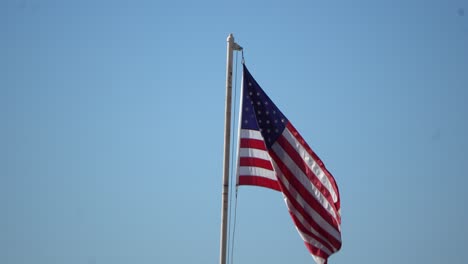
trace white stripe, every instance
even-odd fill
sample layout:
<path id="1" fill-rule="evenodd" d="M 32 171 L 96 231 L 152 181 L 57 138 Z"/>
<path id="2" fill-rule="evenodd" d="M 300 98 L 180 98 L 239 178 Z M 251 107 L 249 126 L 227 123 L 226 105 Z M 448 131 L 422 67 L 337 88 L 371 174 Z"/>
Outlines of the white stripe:
<path id="1" fill-rule="evenodd" d="M 256 167 L 243 166 L 239 167 L 239 173 L 240 177 L 245 176 L 258 176 L 274 180 L 276 181 L 277 180 L 275 171 L 270 170 L 257 167 Z"/>
<path id="2" fill-rule="evenodd" d="M 272 149 L 279 157 L 287 167 L 289 170 L 309 192 L 320 204 L 322 207 L 338 221 L 334 208 L 320 191 L 309 179 L 297 165 L 290 157 L 284 149 L 277 143 L 272 145 Z"/>
<path id="3" fill-rule="evenodd" d="M 286 204 L 287 204 L 289 210 L 301 223 L 308 230 L 312 232 L 312 233 L 325 241 L 329 240 L 325 238 L 309 225 L 302 216 L 303 215 L 299 214 L 295 208 L 286 196 L 283 194 L 284 199 Z M 320 249 L 329 255 L 331 255 L 335 252 L 338 250 L 335 248 L 330 244 L 327 245 L 331 247 L 333 251 L 332 253 L 326 246 L 325 246 L 320 242 L 315 239 L 304 233 L 296 226 L 296 229 L 303 240 L 303 241 L 312 245 L 315 247 Z M 325 259 L 322 258 L 311 253 L 310 253 L 316 262 L 317 263 L 325 263 Z"/>
<path id="4" fill-rule="evenodd" d="M 320 249 L 329 255 L 333 254 L 333 252 L 330 252 L 329 249 L 324 246 L 319 242 L 313 238 L 304 233 L 303 233 L 297 228 L 296 228 L 299 234 L 304 241 L 304 242 L 308 243 L 313 246 L 319 249 Z"/>
<path id="5" fill-rule="evenodd" d="M 317 264 L 324 264 L 325 262 L 326 261 L 322 258 L 318 256 L 313 255 L 311 254 Z"/>
<path id="6" fill-rule="evenodd" d="M 252 166 L 239 166 L 238 173 L 239 177 L 246 176 L 257 176 L 262 177 L 276 181 L 277 181 L 276 175 L 275 171 L 258 167 Z M 271 157 L 267 151 L 253 148 L 239 148 L 239 158 L 257 158 L 265 160 L 271 163 Z M 241 138 L 261 140 L 263 141 L 263 138 L 260 132 L 256 130 L 242 129 L 240 132 L 240 136 Z"/>
<path id="7" fill-rule="evenodd" d="M 256 130 L 245 129 L 241 129 L 240 136 L 240 138 L 245 138 L 256 139 L 264 141 L 264 139 L 260 131 Z"/>
<path id="8" fill-rule="evenodd" d="M 318 237 L 323 240 L 328 242 L 328 239 L 323 236 L 312 227 L 296 209 L 294 206 L 285 195 L 283 195 L 284 197 L 285 202 L 288 207 L 289 210 L 305 228 Z M 330 243 L 327 243 L 327 246 L 331 247 L 334 253 L 335 252 L 338 250 Z"/>
<path id="9" fill-rule="evenodd" d="M 250 157 L 264 159 L 264 160 L 271 161 L 271 158 L 268 152 L 264 150 L 262 150 L 251 148 L 240 148 L 239 153 L 239 157 Z"/>
<path id="10" fill-rule="evenodd" d="M 300 195 L 284 176 L 275 163 L 273 162 L 277 175 L 278 180 L 280 180 L 284 186 L 289 192 L 295 200 L 307 213 L 320 227 L 336 239 L 336 240 L 341 241 L 341 236 L 339 231 L 337 230 L 326 221 L 322 217 L 322 216 L 313 209 L 308 204 Z"/>
<path id="11" fill-rule="evenodd" d="M 338 202 L 338 197 L 335 190 L 332 186 L 332 184 L 327 177 L 324 172 L 318 164 L 308 152 L 292 134 L 287 128 L 282 134 L 287 141 L 294 147 L 305 162 L 311 170 L 316 176 L 322 184 L 330 193 L 334 202 Z"/>

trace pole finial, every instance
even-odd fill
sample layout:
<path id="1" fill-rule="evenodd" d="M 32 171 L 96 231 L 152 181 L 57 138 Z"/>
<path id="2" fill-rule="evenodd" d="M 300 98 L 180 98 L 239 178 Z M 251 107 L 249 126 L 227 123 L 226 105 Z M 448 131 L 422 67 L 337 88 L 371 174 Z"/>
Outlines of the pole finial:
<path id="1" fill-rule="evenodd" d="M 234 41 L 234 37 L 232 33 L 231 33 L 228 35 L 227 42 L 231 43 L 232 41 L 232 49 L 235 51 L 240 51 L 244 49 Z"/>

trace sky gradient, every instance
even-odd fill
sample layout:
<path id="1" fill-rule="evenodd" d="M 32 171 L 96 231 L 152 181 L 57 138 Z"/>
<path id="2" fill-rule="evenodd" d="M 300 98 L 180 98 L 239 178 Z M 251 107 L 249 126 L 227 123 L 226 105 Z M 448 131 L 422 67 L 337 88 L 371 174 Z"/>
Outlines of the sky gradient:
<path id="1" fill-rule="evenodd" d="M 321 158 L 336 179 L 341 192 L 343 248 L 329 259 L 329 263 L 389 264 L 394 263 L 467 263 L 468 183 L 468 1 L 243 1 L 78 1 L 0 0 L 0 264 L 30 264 L 217 263 L 219 258 L 226 52 L 226 38 L 231 32 L 244 50 L 246 64 L 256 80 Z M 234 256 L 234 263 L 314 263 L 293 226 L 280 193 L 265 188 L 239 187 Z M 240 54 L 238 56 L 236 85 L 239 92 L 241 76 Z"/>

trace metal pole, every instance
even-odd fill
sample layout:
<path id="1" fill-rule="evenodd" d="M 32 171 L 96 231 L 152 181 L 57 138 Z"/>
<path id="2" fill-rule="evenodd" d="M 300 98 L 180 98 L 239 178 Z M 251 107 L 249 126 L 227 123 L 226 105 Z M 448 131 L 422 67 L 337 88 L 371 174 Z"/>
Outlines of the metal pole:
<path id="1" fill-rule="evenodd" d="M 232 94 L 232 73 L 233 63 L 232 59 L 234 50 L 243 50 L 240 46 L 234 42 L 234 38 L 232 34 L 230 34 L 227 39 L 227 55 L 226 78 L 226 90 L 225 113 L 224 149 L 223 172 L 222 202 L 221 221 L 220 253 L 220 264 L 226 264 L 227 235 L 228 211 L 228 204 L 229 184 L 230 152 L 231 123 Z"/>

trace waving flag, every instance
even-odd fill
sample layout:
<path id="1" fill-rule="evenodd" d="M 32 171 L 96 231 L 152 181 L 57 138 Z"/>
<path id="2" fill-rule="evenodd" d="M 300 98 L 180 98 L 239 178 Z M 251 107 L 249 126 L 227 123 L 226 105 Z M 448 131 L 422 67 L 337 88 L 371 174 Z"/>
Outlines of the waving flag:
<path id="1" fill-rule="evenodd" d="M 323 163 L 288 120 L 257 83 L 244 65 L 243 72 L 243 87 L 242 98 L 241 125 L 239 145 L 238 185 L 248 185 L 259 186 L 281 191 L 291 216 L 296 227 L 307 248 L 317 263 L 326 264 L 329 256 L 341 248 L 341 231 L 340 200 L 338 188 L 334 179 Z"/>

